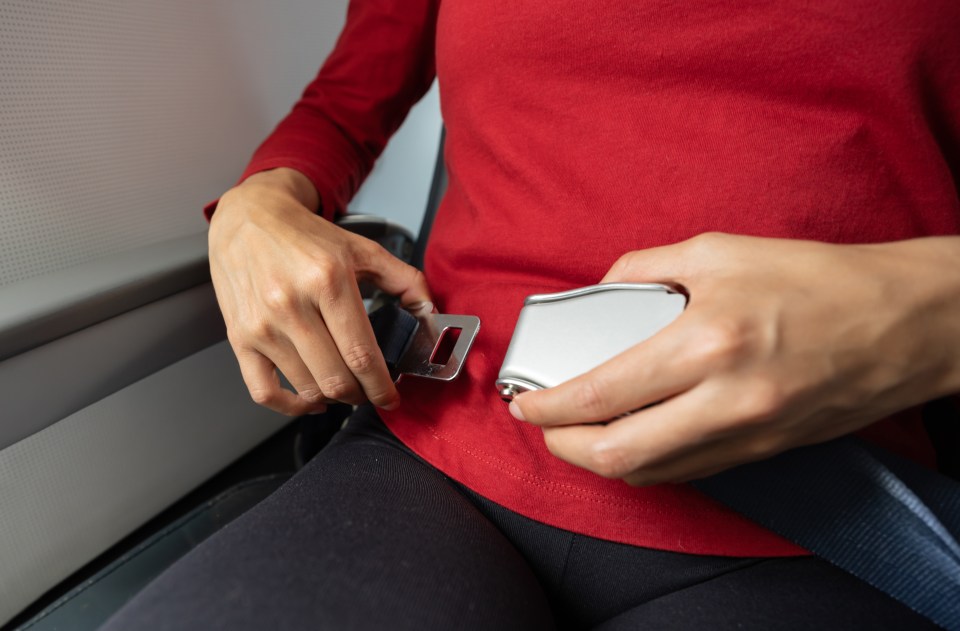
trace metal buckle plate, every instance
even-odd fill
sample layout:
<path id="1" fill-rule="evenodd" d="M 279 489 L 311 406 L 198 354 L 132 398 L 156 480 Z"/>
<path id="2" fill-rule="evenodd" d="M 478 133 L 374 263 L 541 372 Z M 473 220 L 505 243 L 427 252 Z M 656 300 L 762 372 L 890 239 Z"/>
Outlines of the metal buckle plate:
<path id="1" fill-rule="evenodd" d="M 444 381 L 452 381 L 459 375 L 466 357 L 480 328 L 480 320 L 477 316 L 425 313 L 421 312 L 414 314 L 418 321 L 418 325 L 406 349 L 396 364 L 394 378 L 396 382 L 404 375 L 408 375 Z M 452 336 L 457 336 L 451 348 L 444 348 L 450 344 Z"/>

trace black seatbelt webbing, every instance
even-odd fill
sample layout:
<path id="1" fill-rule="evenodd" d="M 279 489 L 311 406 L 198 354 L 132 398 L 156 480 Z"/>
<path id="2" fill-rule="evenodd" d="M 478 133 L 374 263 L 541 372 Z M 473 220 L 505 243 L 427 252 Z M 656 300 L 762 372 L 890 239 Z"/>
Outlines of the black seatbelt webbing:
<path id="1" fill-rule="evenodd" d="M 415 316 L 391 303 L 369 314 L 371 325 L 378 345 L 383 355 L 389 371 L 393 374 L 402 356 L 409 346 L 418 324 Z"/>

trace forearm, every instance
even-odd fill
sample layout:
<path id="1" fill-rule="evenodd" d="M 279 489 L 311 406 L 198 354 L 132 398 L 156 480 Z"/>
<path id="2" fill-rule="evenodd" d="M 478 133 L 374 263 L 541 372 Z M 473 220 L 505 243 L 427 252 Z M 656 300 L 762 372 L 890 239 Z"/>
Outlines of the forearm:
<path id="1" fill-rule="evenodd" d="M 401 124 L 410 108 L 429 88 L 435 76 L 434 47 L 438 0 L 387 0 L 376 2 L 354 1 L 350 3 L 346 24 L 336 46 L 315 79 L 311 82 L 291 111 L 256 151 L 240 180 L 258 172 L 279 167 L 293 168 L 308 177 L 320 194 L 320 209 L 328 220 L 344 210 L 393 133 Z"/>

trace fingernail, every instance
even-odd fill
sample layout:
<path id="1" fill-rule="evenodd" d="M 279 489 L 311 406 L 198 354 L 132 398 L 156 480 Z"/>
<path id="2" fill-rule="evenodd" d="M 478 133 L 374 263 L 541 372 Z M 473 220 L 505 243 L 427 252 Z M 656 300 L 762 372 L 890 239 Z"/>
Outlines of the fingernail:
<path id="1" fill-rule="evenodd" d="M 400 401 L 401 400 L 397 399 L 385 405 L 379 406 L 382 410 L 383 409 L 387 411 L 392 411 L 397 409 L 400 405 Z"/>
<path id="2" fill-rule="evenodd" d="M 521 421 L 525 421 L 524 416 L 517 403 L 515 399 L 509 403 L 509 410 L 512 415 L 517 419 Z"/>
<path id="3" fill-rule="evenodd" d="M 405 309 L 413 313 L 424 311 L 428 313 L 432 313 L 436 311 L 433 303 L 429 301 L 421 301 L 406 306 Z"/>

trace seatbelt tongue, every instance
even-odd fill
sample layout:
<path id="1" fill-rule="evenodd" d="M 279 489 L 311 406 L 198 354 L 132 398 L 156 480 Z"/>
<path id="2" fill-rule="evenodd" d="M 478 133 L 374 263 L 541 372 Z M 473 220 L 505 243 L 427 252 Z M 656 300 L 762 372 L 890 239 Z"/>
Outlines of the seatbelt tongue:
<path id="1" fill-rule="evenodd" d="M 377 342 L 383 354 L 392 378 L 396 382 L 405 375 L 451 382 L 458 376 L 480 327 L 480 320 L 476 316 L 440 314 L 419 310 L 414 313 L 406 310 L 391 302 L 369 315 Z"/>

